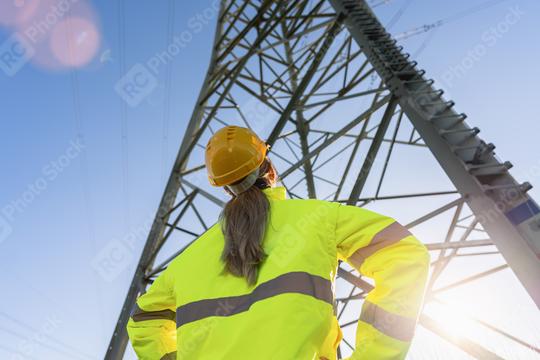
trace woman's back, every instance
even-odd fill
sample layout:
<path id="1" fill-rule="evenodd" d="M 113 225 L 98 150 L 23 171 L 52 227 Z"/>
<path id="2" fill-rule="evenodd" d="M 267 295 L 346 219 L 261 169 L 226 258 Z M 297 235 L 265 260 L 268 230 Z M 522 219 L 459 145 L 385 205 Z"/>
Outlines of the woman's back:
<path id="1" fill-rule="evenodd" d="M 285 188 L 276 187 L 277 172 L 266 156 L 267 146 L 247 128 L 227 127 L 218 131 L 207 144 L 206 162 L 211 185 L 224 187 L 232 197 L 224 208 L 219 221 L 171 262 L 145 293 L 139 297 L 128 324 L 128 332 L 133 346 L 140 359 L 222 359 L 299 360 L 336 359 L 336 351 L 341 339 L 341 332 L 334 314 L 334 298 L 333 285 L 339 260 L 346 261 L 362 274 L 373 279 L 376 286 L 365 299 L 357 330 L 356 349 L 351 359 L 399 359 L 405 356 L 414 332 L 416 319 L 421 303 L 429 262 L 426 248 L 402 226 L 390 218 L 361 208 L 316 200 L 285 200 Z"/>
<path id="2" fill-rule="evenodd" d="M 244 278 L 237 277 L 225 272 L 221 256 L 224 244 L 224 238 L 219 225 L 214 225 L 171 263 L 166 273 L 174 303 L 178 332 L 177 359 L 313 359 L 316 354 L 321 357 L 332 358 L 339 338 L 339 328 L 333 316 L 333 304 L 332 281 L 337 264 L 336 249 L 332 244 L 335 227 L 330 218 L 337 205 L 320 201 L 286 200 L 283 187 L 265 190 L 271 200 L 271 211 L 263 246 L 267 255 L 260 267 L 256 284 L 249 286 Z"/>

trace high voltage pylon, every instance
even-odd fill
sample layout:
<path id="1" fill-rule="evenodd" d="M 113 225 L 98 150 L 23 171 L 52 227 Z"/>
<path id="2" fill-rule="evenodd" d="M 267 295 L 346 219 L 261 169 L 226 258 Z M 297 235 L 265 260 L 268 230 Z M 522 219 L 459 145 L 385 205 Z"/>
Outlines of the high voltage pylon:
<path id="1" fill-rule="evenodd" d="M 425 302 L 440 301 L 439 294 L 510 267 L 536 304 L 540 306 L 540 209 L 527 193 L 531 186 L 527 183 L 520 184 L 509 174 L 510 162 L 500 162 L 494 155 L 494 146 L 480 139 L 478 128 L 468 126 L 465 115 L 454 110 L 454 103 L 444 99 L 443 94 L 385 30 L 364 0 L 311 0 L 245 1 L 223 0 L 220 6 L 210 64 L 121 312 L 105 359 L 122 359 L 127 344 L 126 325 L 137 297 L 168 264 L 215 221 L 227 197 L 207 184 L 204 166 L 204 145 L 214 131 L 226 125 L 238 125 L 252 128 L 271 145 L 271 155 L 291 198 L 319 198 L 360 206 L 374 205 L 389 209 L 406 209 L 411 220 L 406 226 L 414 233 L 428 231 L 430 240 L 427 245 L 432 255 L 432 271 Z M 336 297 L 336 310 L 344 331 L 356 323 L 360 302 L 372 286 L 343 263 L 338 271 L 337 290 L 347 296 Z M 501 357 L 472 339 L 448 334 L 435 319 L 423 312 L 418 323 L 475 357 L 494 359 Z M 500 265 L 440 286 L 439 279 L 450 272 L 452 262 L 457 258 L 473 261 L 488 256 Z M 534 351 L 538 349 L 511 335 L 479 320 L 492 331 Z M 354 344 L 350 332 L 346 331 L 341 350 Z M 419 184 L 416 190 L 400 180 L 408 177 Z M 422 159 L 421 151 L 437 161 L 420 160 L 415 163 L 408 159 Z M 442 229 L 440 218 L 449 222 Z"/>

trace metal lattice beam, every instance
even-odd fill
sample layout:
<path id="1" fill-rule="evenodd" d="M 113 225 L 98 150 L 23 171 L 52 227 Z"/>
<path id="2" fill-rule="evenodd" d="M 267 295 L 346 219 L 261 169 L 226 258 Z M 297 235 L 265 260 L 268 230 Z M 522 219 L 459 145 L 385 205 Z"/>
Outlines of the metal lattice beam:
<path id="1" fill-rule="evenodd" d="M 439 301 L 436 294 L 469 283 L 509 267 L 514 271 L 535 302 L 540 304 L 540 285 L 537 280 L 540 273 L 540 217 L 536 203 L 527 194 L 528 184 L 518 184 L 508 172 L 509 163 L 500 163 L 493 154 L 493 147 L 478 138 L 478 129 L 467 126 L 464 115 L 453 111 L 454 104 L 443 99 L 442 94 L 386 31 L 363 0 L 330 0 L 248 1 L 222 0 L 220 8 L 209 67 L 122 309 L 105 359 L 122 359 L 127 344 L 126 325 L 136 298 L 168 264 L 213 223 L 226 200 L 225 196 L 207 184 L 202 162 L 205 143 L 215 130 L 227 124 L 250 127 L 269 141 L 272 157 L 290 197 L 331 199 L 358 206 L 374 203 L 415 203 L 415 218 L 405 225 L 413 231 L 445 216 L 449 223 L 448 229 L 437 226 L 439 238 L 427 245 L 434 258 L 426 302 Z M 391 169 L 402 152 L 412 149 L 431 153 L 435 157 L 430 169 L 442 168 L 441 177 L 449 179 L 455 188 L 403 190 L 392 183 Z M 346 290 L 336 299 L 338 319 L 345 329 L 359 319 L 348 315 L 349 304 L 362 300 L 372 287 L 344 264 L 338 270 L 337 288 Z M 475 256 L 497 256 L 505 264 L 448 284 L 440 284 L 440 276 L 449 272 L 449 266 L 457 257 L 466 258 Z M 472 339 L 455 339 L 435 320 L 423 313 L 420 324 L 473 356 L 498 358 L 497 354 Z M 433 210 L 433 205 L 421 205 L 421 199 L 440 199 L 448 203 Z M 523 346 L 529 344 L 492 326 L 500 334 Z M 346 336 L 342 343 L 352 349 L 355 340 Z M 163 251 L 172 240 L 174 251 Z"/>

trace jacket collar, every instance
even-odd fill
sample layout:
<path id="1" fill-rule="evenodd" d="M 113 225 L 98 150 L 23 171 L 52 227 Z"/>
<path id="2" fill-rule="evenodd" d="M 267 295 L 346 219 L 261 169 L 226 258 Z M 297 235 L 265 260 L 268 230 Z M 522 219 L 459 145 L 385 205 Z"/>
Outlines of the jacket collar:
<path id="1" fill-rule="evenodd" d="M 284 187 L 278 186 L 280 187 L 267 188 L 263 190 L 263 194 L 264 192 L 268 198 L 274 200 L 285 200 L 286 198 L 286 191 L 285 187 Z"/>

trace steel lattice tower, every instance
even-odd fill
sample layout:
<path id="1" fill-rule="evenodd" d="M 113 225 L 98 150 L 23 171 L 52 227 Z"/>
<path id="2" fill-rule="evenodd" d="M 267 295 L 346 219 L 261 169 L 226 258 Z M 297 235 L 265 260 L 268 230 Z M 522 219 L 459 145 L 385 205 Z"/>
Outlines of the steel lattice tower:
<path id="1" fill-rule="evenodd" d="M 229 124 L 251 127 L 272 146 L 270 156 L 276 165 L 291 198 L 320 198 L 361 206 L 381 206 L 385 209 L 406 208 L 411 221 L 406 225 L 413 233 L 429 231 L 432 270 L 425 301 L 436 301 L 439 293 L 510 267 L 536 304 L 540 306 L 540 208 L 527 194 L 531 184 L 519 184 L 509 173 L 510 163 L 495 158 L 493 144 L 484 142 L 478 135 L 479 129 L 468 125 L 465 114 L 456 112 L 453 102 L 444 99 L 443 94 L 387 32 L 363 0 L 251 0 L 247 1 L 221 0 L 210 64 L 160 204 L 107 351 L 106 359 L 122 359 L 127 343 L 125 327 L 136 298 L 167 264 L 216 220 L 227 196 L 207 184 L 204 166 L 204 144 L 215 130 Z M 344 263 L 338 271 L 337 289 L 348 295 L 336 299 L 337 314 L 346 334 L 341 348 L 355 343 L 346 329 L 358 319 L 351 316 L 350 307 L 358 314 L 363 297 L 372 286 Z M 469 260 L 495 255 L 503 264 L 487 270 L 474 273 L 441 287 L 437 282 L 449 269 L 449 264 L 457 258 Z M 470 338 L 450 336 L 435 320 L 424 313 L 419 317 L 420 324 L 475 357 L 495 359 L 501 358 Z M 400 177 L 418 180 L 417 189 L 401 188 Z M 433 162 L 407 163 L 407 159 L 424 152 Z M 439 221 L 446 214 L 448 222 Z M 513 337 L 492 327 L 504 336 Z"/>

